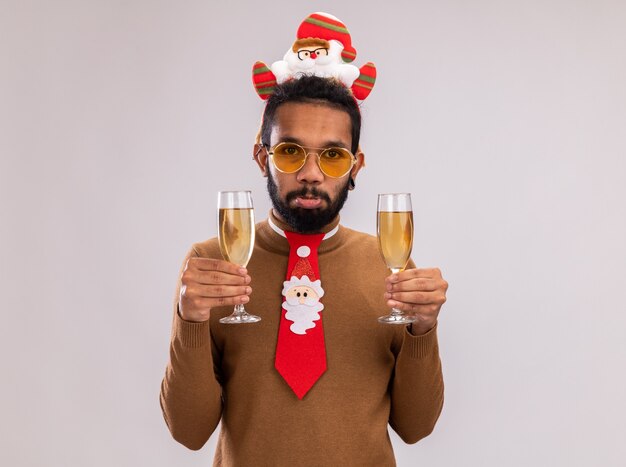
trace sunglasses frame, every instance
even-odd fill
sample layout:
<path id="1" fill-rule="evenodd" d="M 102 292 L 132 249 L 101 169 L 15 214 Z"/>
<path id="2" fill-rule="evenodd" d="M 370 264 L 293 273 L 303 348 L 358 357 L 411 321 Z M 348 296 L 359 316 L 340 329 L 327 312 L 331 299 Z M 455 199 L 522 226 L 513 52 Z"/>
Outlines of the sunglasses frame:
<path id="1" fill-rule="evenodd" d="M 279 172 L 287 174 L 296 173 L 303 168 L 310 154 L 315 154 L 317 157 L 317 164 L 321 172 L 326 176 L 332 178 L 342 178 L 349 174 L 352 169 L 357 162 L 356 156 L 348 149 L 340 147 L 316 148 L 310 147 L 306 148 L 296 143 L 290 142 L 280 142 L 272 147 L 264 144 L 261 146 L 265 148 L 274 166 Z M 301 148 L 305 154 L 302 164 L 296 169 L 292 171 L 285 171 L 279 168 L 274 160 L 274 151 L 280 144 L 290 144 Z M 351 157 L 351 165 L 346 171 L 346 172 L 339 176 L 334 176 L 325 172 L 321 165 L 321 155 L 327 150 L 338 150 L 345 151 L 349 153 Z M 310 150 L 316 150 L 319 152 L 312 151 Z"/>

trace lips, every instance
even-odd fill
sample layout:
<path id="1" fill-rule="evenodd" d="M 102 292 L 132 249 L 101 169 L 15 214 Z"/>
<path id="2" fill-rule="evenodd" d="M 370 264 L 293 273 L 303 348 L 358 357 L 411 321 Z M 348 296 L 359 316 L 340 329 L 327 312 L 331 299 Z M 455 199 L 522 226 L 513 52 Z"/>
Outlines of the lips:
<path id="1" fill-rule="evenodd" d="M 322 202 L 322 198 L 313 198 L 297 197 L 295 201 L 296 202 L 296 206 L 306 209 L 315 209 L 321 207 Z"/>

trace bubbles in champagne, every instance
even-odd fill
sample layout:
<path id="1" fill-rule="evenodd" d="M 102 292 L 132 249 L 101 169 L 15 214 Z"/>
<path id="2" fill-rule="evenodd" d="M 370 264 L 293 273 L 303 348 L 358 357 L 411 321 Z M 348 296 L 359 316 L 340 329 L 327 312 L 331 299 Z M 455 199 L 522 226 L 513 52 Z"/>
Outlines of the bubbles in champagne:
<path id="1" fill-rule="evenodd" d="M 254 245 L 255 232 L 254 225 L 253 209 L 249 208 L 229 208 L 225 209 L 219 209 L 219 228 L 218 233 L 220 249 L 224 258 L 230 262 L 245 267 L 251 257 Z"/>
<path id="2" fill-rule="evenodd" d="M 382 255 L 388 267 L 394 271 L 403 270 L 406 266 L 412 250 L 413 236 L 413 213 L 409 211 L 407 212 L 378 212 L 378 233 L 379 247 Z"/>

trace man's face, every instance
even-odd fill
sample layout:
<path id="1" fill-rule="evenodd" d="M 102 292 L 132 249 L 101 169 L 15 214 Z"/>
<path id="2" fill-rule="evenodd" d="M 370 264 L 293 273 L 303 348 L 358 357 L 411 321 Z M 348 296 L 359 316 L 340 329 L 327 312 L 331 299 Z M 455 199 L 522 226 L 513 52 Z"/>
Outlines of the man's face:
<path id="1" fill-rule="evenodd" d="M 291 103 L 281 105 L 276 113 L 269 143 L 271 148 L 280 142 L 293 142 L 316 154 L 310 154 L 304 165 L 298 172 L 288 174 L 278 171 L 269 160 L 265 151 L 256 159 L 268 181 L 268 189 L 273 205 L 275 214 L 298 232 L 310 233 L 319 231 L 336 217 L 347 197 L 349 176 L 355 177 L 363 162 L 363 154 L 357 155 L 357 163 L 348 174 L 341 178 L 328 177 L 319 168 L 316 148 L 339 147 L 350 149 L 352 141 L 351 134 L 351 121 L 347 112 L 323 104 L 313 103 Z"/>

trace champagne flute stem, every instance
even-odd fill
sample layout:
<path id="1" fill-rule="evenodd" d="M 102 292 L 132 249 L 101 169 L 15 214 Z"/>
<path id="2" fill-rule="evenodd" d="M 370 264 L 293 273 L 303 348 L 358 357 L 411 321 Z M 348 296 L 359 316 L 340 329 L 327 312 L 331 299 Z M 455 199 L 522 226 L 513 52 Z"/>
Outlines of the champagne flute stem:
<path id="1" fill-rule="evenodd" d="M 390 312 L 390 316 L 396 317 L 397 316 L 402 316 L 404 315 L 402 311 L 394 307 Z M 393 275 L 403 271 L 403 268 L 391 267 L 390 269 Z"/>

